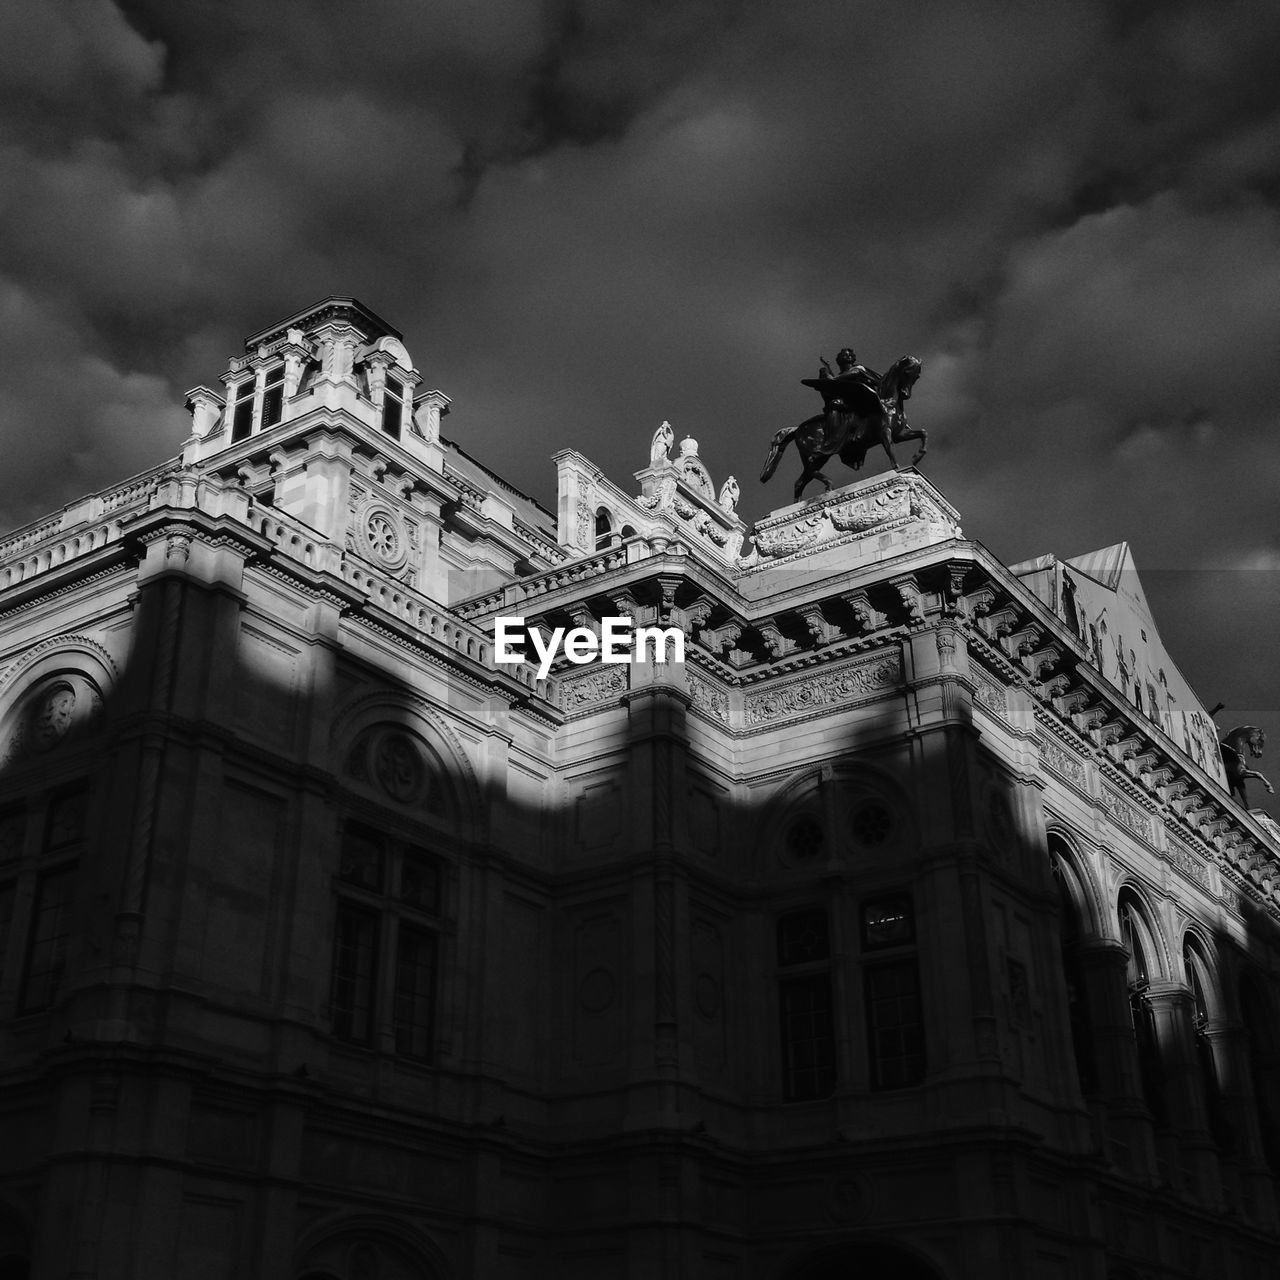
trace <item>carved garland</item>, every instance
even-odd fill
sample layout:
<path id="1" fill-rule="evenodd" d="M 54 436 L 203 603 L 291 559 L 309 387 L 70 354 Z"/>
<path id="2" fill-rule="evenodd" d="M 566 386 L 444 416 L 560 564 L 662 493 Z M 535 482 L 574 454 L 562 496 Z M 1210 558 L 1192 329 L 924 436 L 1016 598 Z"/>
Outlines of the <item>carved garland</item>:
<path id="1" fill-rule="evenodd" d="M 818 676 L 812 676 L 783 685 L 748 694 L 744 702 L 744 714 L 747 725 L 763 724 L 817 709 L 838 710 L 848 701 L 900 683 L 902 675 L 901 655 L 895 652 L 875 659 Z"/>

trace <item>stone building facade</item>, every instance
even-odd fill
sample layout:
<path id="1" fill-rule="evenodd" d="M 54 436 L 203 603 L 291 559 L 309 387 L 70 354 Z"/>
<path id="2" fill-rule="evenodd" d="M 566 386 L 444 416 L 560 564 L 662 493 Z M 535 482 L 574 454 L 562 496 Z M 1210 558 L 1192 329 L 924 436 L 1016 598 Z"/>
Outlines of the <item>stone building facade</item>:
<path id="1" fill-rule="evenodd" d="M 958 514 L 921 474 L 890 472 L 773 513 L 747 534 L 731 479 L 717 488 L 694 443 L 659 427 L 634 486 L 618 486 L 573 450 L 558 454 L 558 510 L 548 513 L 439 433 L 448 397 L 425 386 L 396 330 L 353 299 L 333 298 L 251 338 L 216 387 L 194 388 L 182 456 L 6 537 L 0 554 L 0 1278 L 340 1280 L 745 1277 L 751 1280 L 1236 1277 L 1276 1275 L 1280 1149 L 1280 858 L 1274 825 L 1228 798 L 1213 724 L 1161 645 L 1126 548 L 1007 567 L 961 531 Z M 495 620 L 515 617 L 546 634 L 615 617 L 681 631 L 685 661 L 533 667 L 495 662 Z"/>

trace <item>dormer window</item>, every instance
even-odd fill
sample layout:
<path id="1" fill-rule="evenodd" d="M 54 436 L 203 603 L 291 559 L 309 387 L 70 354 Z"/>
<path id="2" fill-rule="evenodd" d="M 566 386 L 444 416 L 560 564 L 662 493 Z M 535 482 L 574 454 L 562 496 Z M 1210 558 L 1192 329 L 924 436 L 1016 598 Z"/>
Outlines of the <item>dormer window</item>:
<path id="1" fill-rule="evenodd" d="M 383 408 L 382 431 L 395 439 L 400 440 L 404 411 L 405 385 L 396 378 L 388 376 L 385 382 Z"/>
<path id="2" fill-rule="evenodd" d="M 232 424 L 231 439 L 232 443 L 245 439 L 251 434 L 255 394 L 255 380 L 251 377 L 236 388 L 234 405 L 232 413 Z"/>
<path id="3" fill-rule="evenodd" d="M 248 438 L 254 431 L 257 402 L 258 376 L 248 379 L 235 388 L 232 415 L 231 443 L 235 443 Z M 258 430 L 265 430 L 277 424 L 283 416 L 284 366 L 282 362 L 269 368 L 262 375 L 262 392 Z"/>
<path id="4" fill-rule="evenodd" d="M 281 420 L 283 411 L 283 393 L 284 365 L 280 364 L 268 370 L 265 376 L 261 426 L 263 430 L 275 425 Z"/>

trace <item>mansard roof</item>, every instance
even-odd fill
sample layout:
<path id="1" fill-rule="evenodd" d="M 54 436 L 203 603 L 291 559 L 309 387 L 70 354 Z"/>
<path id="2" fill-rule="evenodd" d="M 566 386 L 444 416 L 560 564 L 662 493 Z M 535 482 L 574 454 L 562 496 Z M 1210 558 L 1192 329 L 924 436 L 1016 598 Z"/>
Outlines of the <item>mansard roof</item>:
<path id="1" fill-rule="evenodd" d="M 260 345 L 268 345 L 286 336 L 289 329 L 308 329 L 327 322 L 340 321 L 352 324 L 372 340 L 387 336 L 402 342 L 403 334 L 354 297 L 332 295 L 244 339 L 246 352 L 252 352 Z"/>

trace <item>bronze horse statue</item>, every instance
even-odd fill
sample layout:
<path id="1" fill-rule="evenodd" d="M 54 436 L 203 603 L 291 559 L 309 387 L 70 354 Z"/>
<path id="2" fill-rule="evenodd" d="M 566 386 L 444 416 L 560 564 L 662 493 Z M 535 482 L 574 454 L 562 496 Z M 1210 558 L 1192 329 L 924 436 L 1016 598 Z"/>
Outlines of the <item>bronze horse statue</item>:
<path id="1" fill-rule="evenodd" d="M 795 485 L 794 500 L 798 502 L 807 483 L 816 477 L 829 491 L 832 483 L 820 472 L 830 458 L 837 455 L 851 469 L 859 470 L 871 446 L 882 444 L 893 467 L 898 466 L 892 445 L 915 439 L 922 443 L 911 464 L 916 464 L 927 450 L 927 432 L 909 428 L 903 406 L 921 372 L 921 362 L 913 356 L 903 356 L 882 377 L 868 371 L 865 382 L 844 383 L 840 392 L 847 406 L 843 412 L 818 414 L 775 434 L 760 479 L 765 483 L 773 474 L 787 444 L 794 441 L 802 459 L 803 470 Z M 835 416 L 839 428 L 833 433 L 828 431 L 829 419 Z M 805 384 L 822 389 L 823 380 L 806 380 Z"/>
<path id="2" fill-rule="evenodd" d="M 1274 788 L 1261 773 L 1247 767 L 1247 757 L 1260 758 L 1265 744 L 1265 732 L 1256 726 L 1240 726 L 1230 731 L 1220 744 L 1222 758 L 1227 777 L 1229 794 L 1235 795 L 1238 791 L 1241 806 L 1248 808 L 1244 784 L 1246 779 L 1255 778 L 1262 782 L 1268 793 L 1274 794 Z"/>

